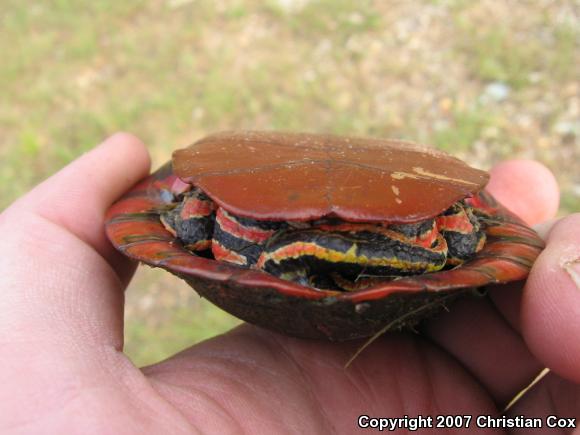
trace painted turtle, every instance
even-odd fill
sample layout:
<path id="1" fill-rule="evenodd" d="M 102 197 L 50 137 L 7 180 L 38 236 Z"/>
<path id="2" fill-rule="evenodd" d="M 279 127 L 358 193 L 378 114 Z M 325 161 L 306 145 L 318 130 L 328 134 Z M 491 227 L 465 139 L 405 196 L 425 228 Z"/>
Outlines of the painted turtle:
<path id="1" fill-rule="evenodd" d="M 302 337 L 344 340 L 370 336 L 390 325 L 397 327 L 408 326 L 441 307 L 449 299 L 484 285 L 524 279 L 544 244 L 536 233 L 484 191 L 489 175 L 439 151 L 399 141 L 293 133 L 257 132 L 227 132 L 211 135 L 174 154 L 172 160 L 136 186 L 108 210 L 105 229 L 112 243 L 124 254 L 152 266 L 163 268 L 187 281 L 202 296 L 243 320 L 284 333 Z"/>

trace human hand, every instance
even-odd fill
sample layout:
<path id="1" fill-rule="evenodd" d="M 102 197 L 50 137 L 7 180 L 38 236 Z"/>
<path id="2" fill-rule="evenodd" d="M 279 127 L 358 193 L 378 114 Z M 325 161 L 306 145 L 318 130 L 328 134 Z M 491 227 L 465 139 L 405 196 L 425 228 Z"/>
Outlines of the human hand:
<path id="1" fill-rule="evenodd" d="M 513 284 L 492 289 L 488 298 L 478 300 L 464 299 L 453 305 L 451 312 L 425 323 L 423 334 L 391 333 L 380 338 L 344 370 L 344 364 L 361 343 L 354 342 L 338 344 L 289 338 L 247 324 L 186 350 L 158 364 L 140 370 L 123 353 L 123 291 L 134 272 L 134 264 L 114 250 L 104 235 L 103 216 L 110 204 L 148 172 L 149 162 L 144 146 L 133 136 L 116 134 L 17 201 L 0 216 L 0 244 L 4 255 L 0 267 L 2 295 L 0 306 L 0 432 L 49 433 L 239 433 L 353 433 L 359 415 L 386 417 L 453 415 L 497 415 L 506 403 L 547 365 L 554 371 L 510 410 L 507 415 L 576 417 L 579 413 L 580 337 L 580 215 L 569 216 L 542 230 L 548 246 L 539 257 L 526 284 Z M 549 171 L 534 162 L 508 162 L 493 170 L 489 191 L 532 225 L 553 217 L 557 206 L 557 188 Z"/>

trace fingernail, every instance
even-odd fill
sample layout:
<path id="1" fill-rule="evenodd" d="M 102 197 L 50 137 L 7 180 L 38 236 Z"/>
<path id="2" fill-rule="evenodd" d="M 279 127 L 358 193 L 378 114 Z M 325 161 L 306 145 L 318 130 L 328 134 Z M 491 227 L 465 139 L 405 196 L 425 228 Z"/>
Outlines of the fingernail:
<path id="1" fill-rule="evenodd" d="M 567 272 L 578 289 L 580 290 L 580 259 L 576 259 L 574 260 L 568 261 L 563 264 L 563 269 Z"/>

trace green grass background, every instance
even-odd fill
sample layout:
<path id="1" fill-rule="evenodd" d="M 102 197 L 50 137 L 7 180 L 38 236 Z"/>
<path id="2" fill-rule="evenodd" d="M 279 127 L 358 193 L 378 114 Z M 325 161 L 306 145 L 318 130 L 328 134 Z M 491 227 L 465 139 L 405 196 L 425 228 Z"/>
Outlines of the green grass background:
<path id="1" fill-rule="evenodd" d="M 183 147 L 209 132 L 225 129 L 277 129 L 395 137 L 432 144 L 485 169 L 502 159 L 520 157 L 538 159 L 554 170 L 562 189 L 562 215 L 580 209 L 579 157 L 580 111 L 580 39 L 577 1 L 432 0 L 426 1 L 267 0 L 263 1 L 205 0 L 101 1 L 48 0 L 43 2 L 0 0 L 0 207 L 4 207 L 28 189 L 117 130 L 131 131 L 146 141 L 156 167 L 169 158 L 172 149 Z M 231 328 L 238 321 L 199 299 L 191 289 L 167 274 L 142 268 L 127 292 L 126 351 L 138 365 L 150 364 L 196 342 Z"/>

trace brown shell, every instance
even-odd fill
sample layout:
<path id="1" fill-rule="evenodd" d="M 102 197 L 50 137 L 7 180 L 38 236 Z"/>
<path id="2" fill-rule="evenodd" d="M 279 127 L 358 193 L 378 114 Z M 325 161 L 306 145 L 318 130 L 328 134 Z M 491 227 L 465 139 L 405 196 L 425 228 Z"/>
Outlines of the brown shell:
<path id="1" fill-rule="evenodd" d="M 186 250 L 160 222 L 159 212 L 167 207 L 186 186 L 175 175 L 168 163 L 135 186 L 108 210 L 105 221 L 107 235 L 115 247 L 129 257 L 153 266 L 163 268 L 187 281 L 201 295 L 227 311 L 249 322 L 288 334 L 302 337 L 344 340 L 370 336 L 384 329 L 387 324 L 394 328 L 411 323 L 409 315 L 416 319 L 447 305 L 450 299 L 476 287 L 525 279 L 533 263 L 543 248 L 543 243 L 536 233 L 483 190 L 470 199 L 471 204 L 485 215 L 487 242 L 484 248 L 471 260 L 456 268 L 428 274 L 410 276 L 379 283 L 367 289 L 354 292 L 319 290 L 283 280 L 258 270 L 248 269 L 198 256 Z"/>
<path id="2" fill-rule="evenodd" d="M 200 188 L 222 207 L 236 215 L 266 220 L 307 220 L 333 216 L 350 221 L 385 222 L 402 223 L 419 221 L 439 214 L 457 201 L 481 190 L 490 178 L 486 172 L 472 168 L 463 162 L 442 152 L 400 141 L 298 133 L 260 132 L 225 132 L 209 136 L 182 150 L 176 151 L 173 156 L 173 171 L 179 178 Z"/>

